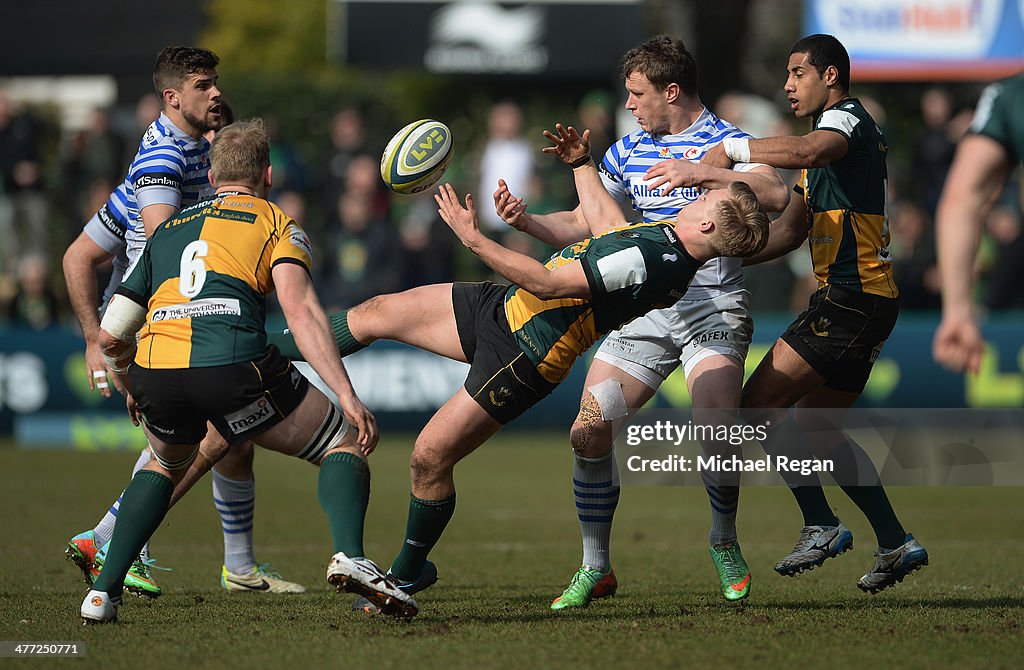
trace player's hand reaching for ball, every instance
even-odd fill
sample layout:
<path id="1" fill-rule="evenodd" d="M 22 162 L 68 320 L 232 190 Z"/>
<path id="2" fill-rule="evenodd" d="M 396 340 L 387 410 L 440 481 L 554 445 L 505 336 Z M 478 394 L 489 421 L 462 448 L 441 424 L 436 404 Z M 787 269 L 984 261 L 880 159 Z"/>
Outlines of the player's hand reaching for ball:
<path id="1" fill-rule="evenodd" d="M 522 197 L 516 197 L 511 194 L 507 184 L 503 179 L 498 179 L 498 188 L 493 194 L 495 210 L 499 217 L 508 225 L 518 230 L 522 231 L 526 228 L 527 220 L 525 216 L 527 205 Z"/>
<path id="2" fill-rule="evenodd" d="M 556 123 L 555 128 L 559 135 L 556 135 L 547 130 L 543 131 L 544 136 L 552 142 L 553 146 L 545 147 L 541 150 L 546 153 L 554 153 L 563 163 L 572 164 L 576 161 L 590 157 L 589 129 L 584 130 L 581 136 L 573 126 L 564 127 L 561 123 Z"/>
<path id="3" fill-rule="evenodd" d="M 465 207 L 461 204 L 453 187 L 449 183 L 439 186 L 438 193 L 434 196 L 439 208 L 438 212 L 440 216 L 467 248 L 472 248 L 473 242 L 482 237 L 472 195 L 467 194 L 465 200 Z"/>

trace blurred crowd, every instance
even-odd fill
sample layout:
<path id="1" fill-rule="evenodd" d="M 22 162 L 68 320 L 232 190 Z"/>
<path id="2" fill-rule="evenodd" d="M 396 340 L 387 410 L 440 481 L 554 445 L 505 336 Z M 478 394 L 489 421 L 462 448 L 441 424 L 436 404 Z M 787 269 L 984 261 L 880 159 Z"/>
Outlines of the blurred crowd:
<path id="1" fill-rule="evenodd" d="M 378 174 L 381 147 L 369 139 L 389 135 L 388 129 L 376 128 L 359 107 L 337 109 L 322 132 L 324 150 L 319 158 L 306 157 L 284 136 L 273 118 L 266 119 L 272 140 L 275 187 L 270 197 L 308 230 L 315 244 L 315 283 L 328 310 L 350 307 L 372 296 L 428 283 L 490 278 L 489 271 L 461 247 L 438 216 L 431 194 L 400 196 L 388 192 Z M 159 101 L 153 94 L 140 98 L 133 113 L 94 109 L 83 128 L 63 128 L 40 111 L 19 106 L 0 88 L 0 324 L 40 329 L 74 323 L 60 272 L 60 255 L 123 177 L 145 129 L 159 113 Z M 888 134 L 890 143 L 901 143 L 909 158 L 905 165 L 889 162 L 891 248 L 904 310 L 935 310 L 940 304 L 934 233 L 934 212 L 958 139 L 966 132 L 974 110 L 957 107 L 949 90 L 936 87 L 922 92 L 918 119 L 899 135 L 886 127 L 886 111 L 877 100 L 861 98 Z M 506 100 L 493 103 L 484 118 L 468 121 L 485 129 L 476 145 L 459 150 L 447 177 L 461 189 L 474 192 L 481 211 L 481 225 L 508 245 L 539 258 L 552 251 L 505 226 L 488 205 L 498 177 L 505 179 L 513 193 L 524 196 L 532 212 L 574 208 L 571 187 L 552 188 L 559 173 L 539 151 L 545 143 L 538 130 L 552 123 L 550 119 L 526 119 L 521 104 Z M 1024 265 L 1019 179 L 1014 179 L 989 218 L 983 253 L 978 260 L 979 302 L 991 310 L 1024 309 L 1024 295 L 1013 287 Z M 756 311 L 800 312 L 815 286 L 807 250 L 746 270 Z M 713 105 L 714 112 L 755 136 L 789 134 L 795 130 L 774 102 L 749 95 L 729 92 Z M 591 129 L 595 157 L 633 127 L 614 128 L 617 99 L 605 92 L 594 92 L 581 99 L 574 124 Z M 793 184 L 797 174 L 783 175 Z"/>

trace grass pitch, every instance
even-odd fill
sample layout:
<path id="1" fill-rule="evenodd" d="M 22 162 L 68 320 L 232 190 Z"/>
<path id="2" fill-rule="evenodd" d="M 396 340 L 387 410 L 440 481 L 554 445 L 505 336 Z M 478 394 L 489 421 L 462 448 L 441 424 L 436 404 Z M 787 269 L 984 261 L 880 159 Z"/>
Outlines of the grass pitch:
<path id="1" fill-rule="evenodd" d="M 299 461 L 257 450 L 256 556 L 311 589 L 303 596 L 230 594 L 220 590 L 221 534 L 206 480 L 171 512 L 152 544 L 155 557 L 175 571 L 156 574 L 166 593 L 153 604 L 127 595 L 119 626 L 82 627 L 77 613 L 85 588 L 77 570 L 61 553 L 68 537 L 93 525 L 126 482 L 133 455 L 0 450 L 0 466 L 8 476 L 0 496 L 5 540 L 0 555 L 0 640 L 84 641 L 91 667 L 326 667 L 381 668 L 578 667 L 809 667 L 813 666 L 938 667 L 1017 667 L 1024 618 L 1024 493 L 1020 488 L 890 489 L 890 495 L 905 524 L 929 549 L 932 565 L 876 597 L 860 593 L 854 583 L 871 564 L 874 539 L 867 523 L 837 488 L 827 492 L 839 515 L 855 534 L 855 550 L 799 578 L 778 577 L 771 568 L 795 540 L 801 521 L 790 495 L 783 488 L 747 488 L 741 496 L 740 538 L 753 573 L 752 598 L 737 607 L 722 601 L 707 549 L 708 502 L 701 488 L 625 488 L 617 515 L 612 557 L 620 583 L 619 595 L 580 611 L 553 613 L 547 608 L 578 567 L 580 549 L 569 476 L 572 459 L 564 436 L 509 433 L 493 440 L 457 468 L 459 495 L 456 515 L 433 555 L 442 581 L 418 597 L 422 614 L 408 624 L 350 612 L 350 597 L 332 593 L 323 577 L 331 552 L 326 522 L 315 496 L 315 469 Z M 386 567 L 403 538 L 408 491 L 407 459 L 412 437 L 390 435 L 372 458 L 373 480 L 365 546 L 370 556 Z"/>

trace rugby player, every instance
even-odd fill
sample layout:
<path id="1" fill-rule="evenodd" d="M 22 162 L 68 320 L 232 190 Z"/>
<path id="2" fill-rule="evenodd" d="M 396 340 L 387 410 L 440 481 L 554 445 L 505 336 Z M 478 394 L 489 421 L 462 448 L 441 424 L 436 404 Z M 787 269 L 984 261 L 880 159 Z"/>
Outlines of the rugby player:
<path id="1" fill-rule="evenodd" d="M 803 136 L 727 140 L 704 158 L 713 165 L 755 161 L 781 168 L 803 169 L 795 198 L 774 224 L 767 248 L 746 262 L 760 262 L 788 253 L 807 239 L 819 288 L 810 298 L 809 306 L 778 339 L 746 383 L 743 394 L 745 413 L 751 423 L 771 423 L 765 449 L 788 451 L 791 455 L 829 457 L 846 477 L 836 481 L 870 521 L 878 543 L 873 567 L 858 580 L 858 588 L 875 593 L 903 580 L 906 575 L 928 563 L 928 552 L 902 526 L 869 459 L 838 430 L 832 429 L 862 393 L 874 363 L 897 320 L 899 304 L 888 247 L 886 137 L 858 99 L 849 96 L 850 60 L 845 48 L 834 36 L 817 34 L 799 39 L 790 51 L 785 89 L 795 116 L 813 120 L 813 131 Z M 794 549 L 774 567 L 778 573 L 793 576 L 853 547 L 853 535 L 833 514 L 816 475 L 787 480 L 803 514 L 805 523 Z M 810 433 L 817 437 L 815 445 L 806 443 Z M 831 409 L 823 423 L 821 408 Z M 795 416 L 785 410 L 796 405 Z"/>
<path id="2" fill-rule="evenodd" d="M 464 244 L 494 270 L 514 283 L 510 286 L 484 283 L 437 284 L 374 298 L 332 320 L 341 355 L 346 356 L 379 339 L 393 339 L 471 365 L 465 385 L 436 412 L 417 437 L 410 461 L 412 487 L 405 541 L 389 572 L 410 595 L 437 581 L 436 567 L 426 559 L 454 513 L 456 499 L 453 473 L 455 465 L 505 425 L 548 395 L 566 376 L 575 360 L 605 333 L 653 309 L 667 307 L 680 299 L 703 263 L 721 255 L 746 256 L 762 248 L 769 220 L 750 187 L 738 180 L 701 195 L 672 222 L 628 224 L 615 201 L 606 192 L 589 152 L 589 130 L 580 136 L 575 129 L 557 126 L 558 134 L 545 133 L 553 145 L 544 149 L 572 167 L 581 205 L 579 227 L 565 228 L 554 240 L 565 248 L 543 264 L 482 236 L 473 199 L 467 194 L 464 207 L 449 184 L 441 187 L 436 197 L 440 215 Z M 372 609 L 372 604 L 357 602 L 355 608 Z"/>
<path id="3" fill-rule="evenodd" d="M 682 366 L 696 421 L 710 425 L 728 421 L 739 407 L 745 357 L 754 331 L 739 258 L 722 257 L 711 260 L 700 269 L 686 294 L 666 309 L 656 310 L 623 326 L 606 337 L 591 363 L 570 440 L 575 454 L 572 481 L 583 544 L 582 565 L 562 594 L 551 605 L 553 610 L 586 606 L 592 599 L 613 595 L 618 584 L 610 562 L 610 533 L 619 495 L 613 440 L 627 417 L 645 404 L 674 370 Z M 772 167 L 747 163 L 720 170 L 700 163 L 703 154 L 727 138 L 747 138 L 748 134 L 716 116 L 700 101 L 698 64 L 680 40 L 660 35 L 625 53 L 621 70 L 628 96 L 625 105 L 641 126 L 611 146 L 598 167 L 605 188 L 618 202 L 627 202 L 649 222 L 668 222 L 699 199 L 702 189 L 718 189 L 733 181 L 747 182 L 767 210 L 781 212 L 790 198 L 784 183 Z M 718 575 L 721 594 L 730 601 L 748 597 L 752 580 L 737 539 L 738 482 L 705 480 L 712 514 L 708 549 Z M 501 182 L 493 202 L 508 224 L 556 247 L 562 237 L 584 231 L 581 209 L 542 215 L 527 213 L 522 199 L 513 197 Z M 706 452 L 727 455 L 730 445 L 710 442 L 701 445 Z M 671 178 L 672 187 L 661 188 Z"/>
<path id="4" fill-rule="evenodd" d="M 195 47 L 169 46 L 158 55 L 153 72 L 154 85 L 164 104 L 161 115 L 147 130 L 126 177 L 69 248 L 63 259 L 69 296 L 87 341 L 86 358 L 90 373 L 90 384 L 98 384 L 100 392 L 109 395 L 109 381 L 94 344 L 98 326 L 94 266 L 110 255 L 114 256 L 114 273 L 104 295 L 104 304 L 121 280 L 120 273 L 138 257 L 150 230 L 174 213 L 213 194 L 207 176 L 209 168 L 209 134 L 230 122 L 230 112 L 217 85 L 217 55 Z M 234 591 L 301 593 L 305 587 L 284 579 L 269 565 L 255 562 L 252 533 L 255 505 L 255 483 L 252 471 L 252 444 L 242 443 L 230 449 L 214 429 L 204 441 L 201 458 L 215 465 L 212 476 L 215 505 L 221 518 L 225 551 L 221 574 L 221 587 Z M 73 537 L 66 545 L 66 555 L 80 567 L 88 584 L 98 572 L 103 559 L 103 547 L 109 539 L 119 510 L 120 498 L 111 505 L 96 526 Z M 162 591 L 153 576 L 147 546 L 127 575 L 127 588 L 140 595 L 157 598 Z M 133 468 L 133 474 L 153 458 L 149 448 L 142 451 Z M 194 483 L 187 480 L 173 500 Z"/>
<path id="5" fill-rule="evenodd" d="M 186 208 L 152 231 L 148 243 L 116 292 L 101 322 L 100 342 L 108 367 L 129 391 L 128 408 L 134 422 L 141 422 L 155 456 L 126 487 L 106 559 L 79 613 L 87 624 L 116 621 L 124 577 L 141 547 L 165 517 L 174 487 L 194 460 L 210 421 L 231 444 L 254 439 L 265 447 L 319 464 L 318 494 L 329 521 L 335 552 L 327 568 L 328 581 L 339 589 L 363 594 L 383 612 L 407 618 L 416 614 L 416 604 L 363 553 L 362 539 L 370 476 L 366 460 L 379 438 L 373 416 L 356 396 L 337 353 L 329 326 L 310 281 L 311 248 L 305 232 L 266 198 L 272 183 L 269 143 L 261 121 L 235 123 L 218 134 L 211 149 L 209 177 L 216 190 L 214 198 Z M 265 297 L 275 290 L 301 353 L 338 397 L 342 413 L 265 340 Z M 137 345 L 135 335 L 145 323 Z"/>
<path id="6" fill-rule="evenodd" d="M 961 140 L 945 183 L 936 216 L 938 256 L 943 299 L 942 320 L 934 338 L 933 351 L 935 360 L 953 371 L 978 373 L 984 345 L 973 305 L 971 290 L 974 276 L 974 264 L 985 219 L 1014 169 L 1024 158 L 1024 116 L 1021 112 L 1024 101 L 1024 73 L 991 84 L 982 93 L 968 135 Z"/>

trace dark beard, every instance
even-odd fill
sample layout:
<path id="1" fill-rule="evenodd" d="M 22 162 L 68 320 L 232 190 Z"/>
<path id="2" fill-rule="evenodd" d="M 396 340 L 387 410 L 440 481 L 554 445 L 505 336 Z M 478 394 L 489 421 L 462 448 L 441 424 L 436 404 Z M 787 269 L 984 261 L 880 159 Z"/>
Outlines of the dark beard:
<path id="1" fill-rule="evenodd" d="M 219 125 L 216 127 L 211 126 L 204 120 L 202 120 L 188 112 L 182 111 L 182 117 L 193 127 L 199 130 L 200 134 L 204 134 L 212 130 L 219 130 Z"/>

